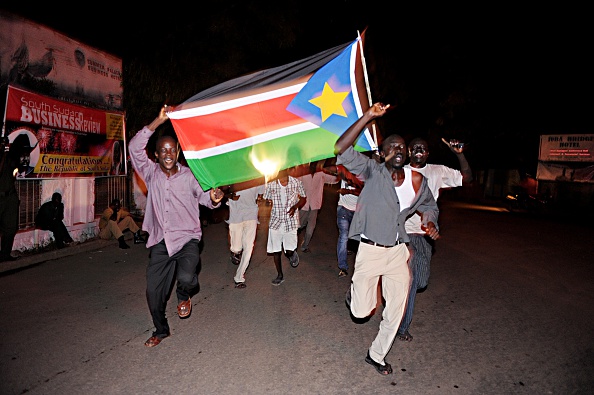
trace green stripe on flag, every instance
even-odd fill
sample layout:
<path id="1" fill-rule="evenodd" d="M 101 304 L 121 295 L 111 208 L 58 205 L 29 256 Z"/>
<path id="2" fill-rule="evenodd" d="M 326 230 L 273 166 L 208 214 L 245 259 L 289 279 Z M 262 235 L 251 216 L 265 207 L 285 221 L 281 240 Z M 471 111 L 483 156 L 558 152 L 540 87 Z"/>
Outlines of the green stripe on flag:
<path id="1" fill-rule="evenodd" d="M 252 161 L 252 157 L 259 161 L 268 160 L 277 163 L 277 171 L 298 165 L 332 157 L 335 143 L 339 136 L 324 129 L 316 128 L 307 131 L 278 138 L 251 146 L 222 154 L 200 159 L 187 159 L 188 165 L 198 180 L 204 190 L 222 186 L 230 185 L 263 177 L 262 173 L 257 170 Z M 359 151 L 363 151 L 364 147 L 354 146 Z"/>

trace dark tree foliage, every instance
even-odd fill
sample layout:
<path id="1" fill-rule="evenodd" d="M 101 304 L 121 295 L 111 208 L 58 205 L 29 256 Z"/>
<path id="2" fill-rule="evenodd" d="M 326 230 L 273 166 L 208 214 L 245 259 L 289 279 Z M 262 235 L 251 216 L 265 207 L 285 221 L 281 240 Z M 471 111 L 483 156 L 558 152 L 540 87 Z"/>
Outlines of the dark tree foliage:
<path id="1" fill-rule="evenodd" d="M 585 18 L 588 13 L 578 8 L 541 5 L 524 9 L 518 5 L 511 8 L 501 4 L 491 6 L 463 4 L 458 7 L 450 3 L 412 6 L 401 3 L 373 3 L 350 0 L 221 1 L 214 0 L 188 7 L 180 4 L 157 11 L 152 7 L 115 15 L 111 9 L 108 17 L 113 18 L 114 34 L 94 29 L 88 18 L 71 18 L 49 4 L 22 11 L 22 15 L 59 30 L 77 40 L 122 57 L 127 132 L 130 136 L 153 119 L 161 105 L 180 103 L 197 93 L 219 83 L 241 75 L 287 63 L 352 40 L 367 27 L 365 52 L 372 100 L 393 104 L 393 110 L 377 122 L 383 136 L 397 132 L 408 140 L 417 136 L 427 139 L 431 148 L 430 162 L 457 166 L 456 160 L 440 139 L 456 138 L 467 142 L 467 156 L 473 169 L 536 167 L 540 134 L 591 133 L 588 117 L 592 106 L 592 61 L 588 51 L 592 25 Z M 107 17 L 96 10 L 93 15 L 104 22 Z M 19 4 L 5 6 L 18 12 Z"/>

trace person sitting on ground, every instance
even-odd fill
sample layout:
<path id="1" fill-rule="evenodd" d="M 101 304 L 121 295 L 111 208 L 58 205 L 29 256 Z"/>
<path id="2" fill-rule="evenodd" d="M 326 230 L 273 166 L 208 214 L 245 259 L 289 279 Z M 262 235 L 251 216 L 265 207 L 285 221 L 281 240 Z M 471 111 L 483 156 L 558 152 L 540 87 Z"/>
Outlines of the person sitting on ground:
<path id="1" fill-rule="evenodd" d="M 121 208 L 120 200 L 116 198 L 112 200 L 111 204 L 103 213 L 100 219 L 99 226 L 100 230 L 99 237 L 105 240 L 109 240 L 113 238 L 117 239 L 119 243 L 119 248 L 124 249 L 130 248 L 130 246 L 125 242 L 123 232 L 128 228 L 134 235 L 134 244 L 146 243 L 141 234 L 141 230 L 127 210 Z"/>
<path id="2" fill-rule="evenodd" d="M 48 230 L 52 232 L 58 249 L 60 249 L 73 242 L 73 240 L 68 231 L 63 221 L 64 217 L 64 205 L 62 202 L 62 195 L 58 192 L 53 193 L 51 201 L 42 204 L 35 218 L 35 224 L 37 228 L 44 230 Z"/>

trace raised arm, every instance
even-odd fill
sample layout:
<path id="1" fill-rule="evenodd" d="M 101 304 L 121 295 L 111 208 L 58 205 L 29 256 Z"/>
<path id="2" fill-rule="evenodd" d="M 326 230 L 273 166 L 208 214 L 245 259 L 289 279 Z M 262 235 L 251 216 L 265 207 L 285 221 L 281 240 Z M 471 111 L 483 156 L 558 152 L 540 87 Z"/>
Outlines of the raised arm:
<path id="1" fill-rule="evenodd" d="M 148 125 L 147 124 L 147 128 L 154 132 L 157 128 L 159 126 L 165 122 L 169 119 L 167 112 L 171 111 L 173 109 L 165 104 L 160 110 L 160 111 L 157 117 Z"/>
<path id="2" fill-rule="evenodd" d="M 362 130 L 364 130 L 367 124 L 376 118 L 384 115 L 390 106 L 389 104 L 385 105 L 379 102 L 372 106 L 355 122 L 348 128 L 346 132 L 341 135 L 336 142 L 334 151 L 335 155 L 342 154 L 348 147 L 352 146 L 358 137 Z"/>
<path id="3" fill-rule="evenodd" d="M 142 130 L 138 131 L 134 137 L 130 141 L 128 145 L 129 152 L 132 165 L 136 172 L 137 172 L 144 178 L 146 177 L 146 173 L 150 167 L 148 166 L 149 162 L 155 162 L 149 158 L 145 149 L 150 138 L 157 128 L 159 126 L 169 119 L 167 113 L 170 108 L 166 105 L 161 108 L 161 109 L 157 117 L 149 124 L 145 126 Z"/>
<path id="4" fill-rule="evenodd" d="M 473 175 L 470 167 L 468 162 L 463 153 L 464 147 L 458 144 L 458 140 L 452 140 L 449 142 L 442 138 L 442 140 L 450 149 L 454 153 L 455 153 L 459 161 L 460 167 L 460 172 L 462 175 L 462 180 L 463 184 L 467 184 L 473 182 Z"/>

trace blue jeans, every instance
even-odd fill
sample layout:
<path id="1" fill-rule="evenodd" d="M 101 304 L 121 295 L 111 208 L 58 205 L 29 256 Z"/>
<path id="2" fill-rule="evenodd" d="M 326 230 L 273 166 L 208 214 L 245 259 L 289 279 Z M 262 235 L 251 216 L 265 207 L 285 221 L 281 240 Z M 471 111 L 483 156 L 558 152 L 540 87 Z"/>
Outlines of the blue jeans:
<path id="1" fill-rule="evenodd" d="M 354 212 L 349 210 L 344 207 L 339 205 L 337 208 L 337 224 L 339 232 L 337 247 L 338 267 L 343 270 L 348 270 L 347 253 L 348 234 L 351 222 L 353 218 Z"/>

